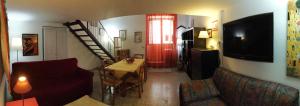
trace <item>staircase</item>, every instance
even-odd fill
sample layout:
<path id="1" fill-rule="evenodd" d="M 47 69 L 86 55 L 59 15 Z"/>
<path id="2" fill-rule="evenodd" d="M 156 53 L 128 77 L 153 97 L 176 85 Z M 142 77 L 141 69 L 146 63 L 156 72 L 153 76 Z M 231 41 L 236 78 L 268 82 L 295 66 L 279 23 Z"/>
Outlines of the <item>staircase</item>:
<path id="1" fill-rule="evenodd" d="M 94 54 L 102 60 L 105 60 L 109 62 L 116 62 L 115 58 L 112 56 L 113 52 L 112 47 L 113 43 L 107 43 L 107 39 L 103 40 L 106 42 L 100 43 L 101 34 L 103 29 L 103 27 L 101 23 L 100 22 L 101 28 L 99 29 L 96 27 L 94 27 L 90 26 L 88 22 L 85 23 L 79 20 L 77 20 L 73 22 L 67 22 L 63 24 L 66 26 L 67 26 L 71 33 L 76 37 Z M 106 49 L 103 45 L 107 46 Z M 97 28 L 99 32 L 97 34 Z M 107 38 L 109 38 L 108 35 Z M 98 24 L 97 22 L 96 24 Z M 102 27 L 102 31 L 101 29 Z M 90 27 L 92 28 L 89 28 Z M 93 32 L 95 33 L 92 33 Z"/>

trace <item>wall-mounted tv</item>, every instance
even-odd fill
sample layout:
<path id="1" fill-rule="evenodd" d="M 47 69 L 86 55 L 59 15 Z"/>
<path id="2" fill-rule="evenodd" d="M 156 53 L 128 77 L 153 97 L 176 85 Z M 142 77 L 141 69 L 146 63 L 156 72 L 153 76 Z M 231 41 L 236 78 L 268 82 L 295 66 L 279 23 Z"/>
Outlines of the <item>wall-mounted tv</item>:
<path id="1" fill-rule="evenodd" d="M 224 56 L 236 58 L 241 59 L 257 61 L 269 62 L 273 62 L 273 13 L 265 13 L 263 14 L 262 14 L 251 16 L 233 21 L 223 24 L 223 50 Z"/>

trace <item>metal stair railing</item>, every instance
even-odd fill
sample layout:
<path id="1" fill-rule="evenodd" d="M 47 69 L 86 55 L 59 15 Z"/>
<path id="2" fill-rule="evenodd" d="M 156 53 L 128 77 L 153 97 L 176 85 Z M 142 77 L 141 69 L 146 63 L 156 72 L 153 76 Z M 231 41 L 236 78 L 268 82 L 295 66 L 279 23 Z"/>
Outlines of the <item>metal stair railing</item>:
<path id="1" fill-rule="evenodd" d="M 82 22 L 86 24 L 85 25 L 90 31 L 94 36 L 102 45 L 109 53 L 113 55 L 114 53 L 114 40 L 113 42 L 112 36 L 109 35 L 107 31 L 104 27 L 102 23 L 99 21 L 95 22 Z"/>

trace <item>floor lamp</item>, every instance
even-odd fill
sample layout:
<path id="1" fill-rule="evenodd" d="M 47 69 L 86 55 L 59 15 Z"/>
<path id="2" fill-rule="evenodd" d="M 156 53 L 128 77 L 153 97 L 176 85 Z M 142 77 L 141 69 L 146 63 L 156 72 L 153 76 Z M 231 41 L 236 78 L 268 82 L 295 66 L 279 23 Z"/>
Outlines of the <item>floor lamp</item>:
<path id="1" fill-rule="evenodd" d="M 29 82 L 25 76 L 20 76 L 17 81 L 15 85 L 14 86 L 13 91 L 16 93 L 21 95 L 22 101 L 22 106 L 24 106 L 24 94 L 29 93 L 27 92 L 31 91 L 32 88 Z"/>
<path id="2" fill-rule="evenodd" d="M 22 49 L 22 39 L 20 38 L 12 38 L 12 44 L 11 45 L 12 49 L 17 51 L 17 63 L 18 61 L 18 51 Z"/>

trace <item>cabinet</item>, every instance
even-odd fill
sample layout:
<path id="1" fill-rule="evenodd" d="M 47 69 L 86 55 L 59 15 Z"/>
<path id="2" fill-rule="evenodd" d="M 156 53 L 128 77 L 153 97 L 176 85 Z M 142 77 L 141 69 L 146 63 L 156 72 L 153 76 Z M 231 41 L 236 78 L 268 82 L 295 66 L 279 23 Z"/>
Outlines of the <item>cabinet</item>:
<path id="1" fill-rule="evenodd" d="M 43 27 L 43 36 L 44 45 L 43 43 L 44 49 L 44 60 L 52 60 L 63 59 L 67 58 L 67 29 L 63 27 Z"/>
<path id="2" fill-rule="evenodd" d="M 119 61 L 124 59 L 130 57 L 130 50 L 128 49 L 121 49 L 117 50 L 117 60 Z"/>
<path id="3" fill-rule="evenodd" d="M 206 39 L 199 39 L 198 36 L 200 32 L 200 30 L 206 29 L 204 28 L 198 27 L 194 27 L 190 29 L 184 32 L 183 32 L 182 36 L 183 44 L 181 52 L 181 57 L 180 59 L 182 66 L 183 64 L 184 70 L 189 70 L 189 66 L 188 66 L 190 58 L 191 58 L 191 48 L 206 48 Z"/>
<path id="4" fill-rule="evenodd" d="M 197 80 L 206 79 L 212 77 L 217 67 L 219 67 L 220 63 L 219 56 L 219 51 L 217 50 L 199 49 L 197 48 L 192 48 L 191 51 L 191 57 L 189 61 L 189 69 L 187 72 L 189 76 L 192 80 Z"/>

